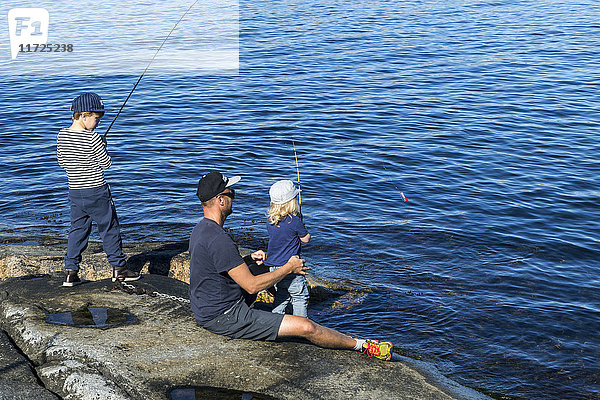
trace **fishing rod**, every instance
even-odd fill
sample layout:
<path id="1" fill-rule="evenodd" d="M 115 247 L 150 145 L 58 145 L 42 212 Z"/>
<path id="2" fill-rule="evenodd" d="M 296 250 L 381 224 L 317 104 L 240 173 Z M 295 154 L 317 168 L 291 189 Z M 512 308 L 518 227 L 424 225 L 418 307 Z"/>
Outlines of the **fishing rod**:
<path id="1" fill-rule="evenodd" d="M 169 33 L 162 42 L 152 58 L 135 84 L 127 97 L 120 108 L 117 114 L 114 118 L 109 126 L 103 136 L 103 139 L 106 143 L 106 138 L 111 128 L 121 113 L 127 102 L 140 82 L 154 60 L 159 52 L 162 48 L 177 26 L 189 12 L 199 0 L 196 0 L 187 10 L 181 17 L 173 27 Z"/>
<path id="2" fill-rule="evenodd" d="M 297 173 L 298 191 L 299 189 L 298 198 L 299 202 L 299 206 L 301 206 L 301 195 L 300 188 L 301 190 L 300 183 L 300 177 L 299 172 L 298 159 L 295 146 L 295 142 L 294 139 L 292 139 L 294 154 L 296 166 Z"/>

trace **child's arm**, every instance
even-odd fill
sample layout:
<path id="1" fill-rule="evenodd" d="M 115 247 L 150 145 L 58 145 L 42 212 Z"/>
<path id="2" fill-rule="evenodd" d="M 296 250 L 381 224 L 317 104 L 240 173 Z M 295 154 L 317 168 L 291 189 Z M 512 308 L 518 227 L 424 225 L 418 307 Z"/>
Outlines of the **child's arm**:
<path id="1" fill-rule="evenodd" d="M 95 132 L 93 132 L 91 145 L 93 154 L 97 161 L 99 166 L 103 169 L 107 169 L 111 167 L 112 162 L 111 158 L 106 149 L 104 145 L 100 136 Z"/>
<path id="2" fill-rule="evenodd" d="M 301 242 L 306 243 L 310 241 L 311 236 L 304 224 L 304 223 L 301 218 L 297 218 L 296 221 L 296 232 Z"/>
<path id="3" fill-rule="evenodd" d="M 63 161 L 64 159 L 60 150 L 60 145 L 57 145 L 57 157 L 58 163 L 60 167 L 65 168 Z"/>

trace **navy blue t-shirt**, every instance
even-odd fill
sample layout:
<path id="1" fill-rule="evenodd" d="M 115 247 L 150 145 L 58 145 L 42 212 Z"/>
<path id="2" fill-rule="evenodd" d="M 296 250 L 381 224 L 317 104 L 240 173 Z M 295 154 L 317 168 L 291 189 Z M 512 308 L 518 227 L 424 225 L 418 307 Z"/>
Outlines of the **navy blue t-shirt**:
<path id="1" fill-rule="evenodd" d="M 301 244 L 300 237 L 306 236 L 308 232 L 299 216 L 287 215 L 278 225 L 274 225 L 267 222 L 267 229 L 269 236 L 269 240 L 266 260 L 264 265 L 278 267 L 287 263 L 292 256 L 300 254 Z"/>
<path id="2" fill-rule="evenodd" d="M 190 257 L 190 295 L 191 309 L 197 322 L 201 325 L 222 314 L 229 309 L 242 298 L 242 289 L 226 272 L 244 263 L 236 244 L 220 225 L 214 221 L 206 218 L 198 222 L 191 235 L 189 245 Z"/>

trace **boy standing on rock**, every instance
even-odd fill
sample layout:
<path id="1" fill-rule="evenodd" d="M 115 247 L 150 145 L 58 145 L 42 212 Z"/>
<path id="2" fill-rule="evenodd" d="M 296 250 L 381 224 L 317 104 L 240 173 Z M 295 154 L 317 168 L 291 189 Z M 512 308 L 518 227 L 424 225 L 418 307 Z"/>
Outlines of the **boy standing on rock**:
<path id="1" fill-rule="evenodd" d="M 65 256 L 65 277 L 62 285 L 70 287 L 81 283 L 78 273 L 82 253 L 87 246 L 93 220 L 96 222 L 108 260 L 113 268 L 112 281 L 131 281 L 139 279 L 140 275 L 126 269 L 126 257 L 123 252 L 118 219 L 108 184 L 104 178 L 103 170 L 111 167 L 111 158 L 106 149 L 106 145 L 95 130 L 104 114 L 104 105 L 99 95 L 87 92 L 73 99 L 71 110 L 73 114 L 71 127 L 60 129 L 57 139 L 57 156 L 59 165 L 66 171 L 69 185 L 70 225 L 67 252 Z"/>

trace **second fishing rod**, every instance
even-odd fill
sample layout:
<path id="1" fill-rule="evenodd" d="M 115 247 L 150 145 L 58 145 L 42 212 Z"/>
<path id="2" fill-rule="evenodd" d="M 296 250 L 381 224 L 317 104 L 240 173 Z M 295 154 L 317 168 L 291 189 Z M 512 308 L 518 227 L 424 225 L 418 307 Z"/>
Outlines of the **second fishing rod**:
<path id="1" fill-rule="evenodd" d="M 138 79 L 129 93 L 127 97 L 121 106 L 119 110 L 107 129 L 103 136 L 103 140 L 106 144 L 106 139 L 109 132 L 124 108 L 130 98 L 140 82 L 148 70 L 158 54 L 163 47 L 166 42 L 179 24 L 199 0 L 195 0 L 193 4 L 192 4 L 175 24 L 168 34 L 164 39 L 152 58 L 147 65 L 143 72 Z"/>

